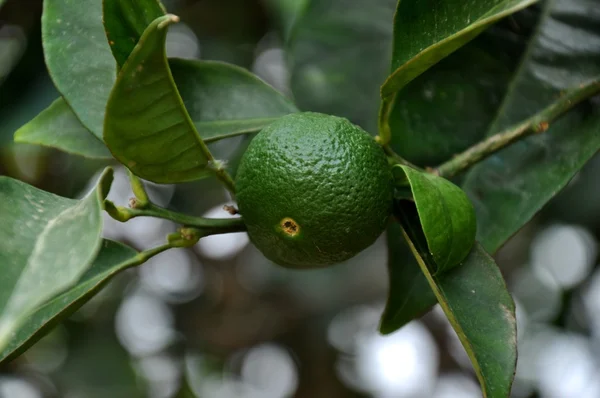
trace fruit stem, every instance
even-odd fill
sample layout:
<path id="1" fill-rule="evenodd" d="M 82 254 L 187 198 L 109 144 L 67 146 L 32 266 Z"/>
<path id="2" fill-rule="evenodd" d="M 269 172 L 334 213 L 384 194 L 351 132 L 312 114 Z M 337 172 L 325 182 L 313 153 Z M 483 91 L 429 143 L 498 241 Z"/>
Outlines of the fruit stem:
<path id="1" fill-rule="evenodd" d="M 389 119 L 396 97 L 395 93 L 391 98 L 387 97 L 382 99 L 381 105 L 379 110 L 378 121 L 378 126 L 379 134 L 377 139 L 380 144 L 385 147 L 389 146 L 390 141 L 392 136 L 391 129 L 389 125 Z"/>
<path id="2" fill-rule="evenodd" d="M 473 146 L 430 171 L 435 174 L 447 178 L 452 177 L 466 170 L 486 158 L 517 141 L 532 135 L 547 131 L 551 123 L 581 102 L 600 92 L 600 79 L 595 79 L 564 93 L 560 99 L 528 119 L 497 134 L 493 135 Z"/>
<path id="3" fill-rule="evenodd" d="M 405 165 L 416 169 L 421 170 L 421 168 L 413 164 L 399 155 L 388 145 L 382 145 L 382 147 L 388 158 L 393 164 Z"/>

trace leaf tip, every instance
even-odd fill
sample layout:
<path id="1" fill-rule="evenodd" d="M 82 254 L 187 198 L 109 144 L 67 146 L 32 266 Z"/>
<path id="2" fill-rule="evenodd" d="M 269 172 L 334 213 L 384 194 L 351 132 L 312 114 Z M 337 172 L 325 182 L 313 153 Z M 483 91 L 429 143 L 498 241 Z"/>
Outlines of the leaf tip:
<path id="1" fill-rule="evenodd" d="M 27 135 L 29 131 L 28 127 L 30 123 L 28 123 L 22 126 L 14 132 L 13 137 L 14 142 L 27 143 L 28 143 L 26 136 Z"/>
<path id="2" fill-rule="evenodd" d="M 172 14 L 169 14 L 165 15 L 163 20 L 157 25 L 158 29 L 163 29 L 174 23 L 176 23 L 180 22 L 180 18 L 176 15 Z"/>
<path id="3" fill-rule="evenodd" d="M 105 200 L 110 190 L 114 177 L 114 170 L 110 167 L 106 167 L 102 173 L 98 182 L 98 195 L 101 202 Z"/>
<path id="4" fill-rule="evenodd" d="M 388 325 L 381 324 L 378 329 L 380 334 L 384 336 L 390 335 L 391 334 L 397 330 L 398 329 L 393 328 Z"/>
<path id="5" fill-rule="evenodd" d="M 378 330 L 381 335 L 387 335 L 391 334 L 399 329 L 399 327 L 396 327 L 392 324 L 389 313 L 389 309 L 386 305 L 386 307 L 380 319 L 379 325 L 378 326 Z"/>

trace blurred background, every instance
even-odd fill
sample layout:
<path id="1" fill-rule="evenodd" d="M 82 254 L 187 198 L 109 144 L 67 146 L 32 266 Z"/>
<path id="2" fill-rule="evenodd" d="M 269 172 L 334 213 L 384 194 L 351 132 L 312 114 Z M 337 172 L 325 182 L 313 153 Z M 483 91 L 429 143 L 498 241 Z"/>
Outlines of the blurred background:
<path id="1" fill-rule="evenodd" d="M 386 236 L 351 261 L 328 269 L 298 272 L 279 268 L 266 261 L 243 233 L 205 238 L 192 250 L 176 250 L 162 254 L 146 264 L 117 277 L 103 292 L 15 361 L 0 367 L 0 398 L 200 397 L 204 398 L 365 397 L 392 398 L 473 398 L 482 396 L 466 354 L 439 307 L 388 337 L 376 331 L 388 292 Z M 367 7 L 360 0 L 201 0 L 163 0 L 169 11 L 183 18 L 168 34 L 169 56 L 221 60 L 248 68 L 296 102 L 300 108 L 345 116 L 375 134 L 379 87 L 388 70 L 394 0 L 376 0 Z M 594 158 L 552 202 L 496 255 L 517 304 L 519 361 L 513 397 L 600 398 L 600 273 L 598 254 L 600 222 L 600 157 Z M 0 173 L 63 196 L 78 197 L 87 191 L 105 162 L 87 160 L 49 149 L 12 143 L 12 134 L 59 96 L 46 73 L 40 38 L 41 0 L 8 0 L 0 11 Z M 474 113 L 481 107 L 496 107 L 501 100 L 506 78 L 515 68 L 540 11 L 534 7 L 499 23 L 467 47 L 458 57 L 488 46 L 504 64 L 495 63 L 475 84 L 486 92 L 485 98 L 463 85 L 473 74 L 450 57 L 408 86 L 404 99 L 406 114 L 397 120 L 426 129 L 432 100 L 453 103 L 462 97 Z M 153 201 L 185 213 L 226 218 L 222 207 L 229 198 L 217 181 L 207 180 L 174 186 L 148 185 Z M 105 236 L 143 250 L 160 244 L 177 226 L 168 221 L 140 218 L 122 225 L 106 217 Z M 233 169 L 249 138 L 238 137 L 211 145 L 216 158 L 228 159 Z M 119 168 L 109 198 L 123 206 L 132 195 L 124 171 Z M 415 162 L 438 161 L 423 153 Z M 445 129 L 453 131 L 451 116 Z"/>

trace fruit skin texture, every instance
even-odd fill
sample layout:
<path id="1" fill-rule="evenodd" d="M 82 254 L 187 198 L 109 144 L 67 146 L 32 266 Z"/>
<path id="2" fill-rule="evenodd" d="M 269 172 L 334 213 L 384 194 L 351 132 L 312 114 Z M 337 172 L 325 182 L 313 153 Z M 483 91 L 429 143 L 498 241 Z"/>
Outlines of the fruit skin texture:
<path id="1" fill-rule="evenodd" d="M 237 201 L 251 240 L 266 257 L 276 263 L 289 268 L 312 268 L 328 266 L 349 259 L 373 243 L 386 228 L 392 207 L 393 190 L 391 170 L 383 150 L 370 135 L 344 118 L 316 113 L 307 112 L 284 116 L 264 129 L 253 139 L 241 160 L 235 180 Z"/>

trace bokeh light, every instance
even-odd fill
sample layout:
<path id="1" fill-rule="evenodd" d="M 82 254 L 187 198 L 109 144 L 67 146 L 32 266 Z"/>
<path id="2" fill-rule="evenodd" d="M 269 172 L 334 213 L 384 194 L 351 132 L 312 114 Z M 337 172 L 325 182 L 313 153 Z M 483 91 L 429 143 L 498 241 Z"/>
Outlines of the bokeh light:
<path id="1" fill-rule="evenodd" d="M 262 397 L 267 398 L 277 398 L 292 397 L 297 387 L 298 381 L 298 377 L 295 363 L 290 355 L 285 349 L 273 344 L 264 344 L 250 349 L 245 355 L 243 361 L 241 368 L 241 377 L 244 382 L 251 385 L 262 393 Z"/>
<path id="2" fill-rule="evenodd" d="M 565 225 L 554 225 L 539 233 L 532 244 L 532 263 L 533 269 L 542 274 L 547 272 L 559 286 L 566 289 L 571 288 L 581 282 L 590 272 L 595 262 L 597 254 L 597 244 L 592 235 L 582 227 Z"/>
<path id="3" fill-rule="evenodd" d="M 249 244 L 249 239 L 246 232 L 233 233 L 221 235 L 214 235 L 201 239 L 196 246 L 201 254 L 209 259 L 222 261 L 229 260 L 236 256 L 241 250 Z M 232 215 L 222 208 L 226 205 L 235 205 L 231 203 L 223 203 L 223 204 L 212 208 L 202 215 L 203 217 L 212 218 L 231 218 L 240 217 Z"/>
<path id="4" fill-rule="evenodd" d="M 204 280 L 203 269 L 202 265 L 192 252 L 181 250 L 174 250 L 159 254 L 146 263 L 140 269 L 140 281 L 144 287 L 164 300 L 173 303 L 180 303 L 189 301 L 195 298 L 202 293 L 205 281 Z"/>
<path id="5" fill-rule="evenodd" d="M 138 291 L 125 297 L 116 314 L 115 325 L 118 339 L 133 356 L 143 356 L 157 353 L 165 348 L 174 341 L 177 332 L 173 329 L 174 319 L 171 309 L 162 301 L 152 295 L 142 291 Z"/>
<path id="6" fill-rule="evenodd" d="M 23 379 L 16 377 L 0 376 L 0 397 L 13 398 L 43 398 L 42 392 L 38 389 L 32 384 Z"/>

